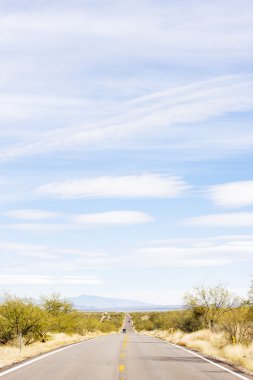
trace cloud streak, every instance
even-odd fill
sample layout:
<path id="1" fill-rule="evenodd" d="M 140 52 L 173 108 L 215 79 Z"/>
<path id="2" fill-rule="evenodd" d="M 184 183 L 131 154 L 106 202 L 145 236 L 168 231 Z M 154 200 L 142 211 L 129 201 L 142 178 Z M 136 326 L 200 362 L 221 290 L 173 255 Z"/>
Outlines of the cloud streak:
<path id="1" fill-rule="evenodd" d="M 253 227 L 253 212 L 240 212 L 242 213 L 236 212 L 238 213 L 230 213 L 212 214 L 204 215 L 190 218 L 185 220 L 185 224 L 192 226 L 205 227 L 228 227 L 226 228 L 235 227 Z"/>
<path id="2" fill-rule="evenodd" d="M 150 222 L 154 219 L 144 212 L 128 211 L 112 211 L 108 212 L 88 214 L 79 215 L 73 218 L 74 222 L 80 225 L 94 226 L 99 225 L 105 226 L 108 225 L 130 225 L 141 224 Z"/>
<path id="3" fill-rule="evenodd" d="M 160 244 L 145 248 L 137 249 L 134 254 L 135 265 L 140 266 L 142 261 L 144 266 L 148 268 L 159 267 L 204 267 L 221 266 L 234 263 L 253 260 L 252 254 L 253 240 L 253 236 L 235 236 L 208 238 L 201 238 L 188 240 L 183 239 L 176 241 L 168 241 L 164 244 Z M 131 260 L 129 257 L 129 263 Z"/>
<path id="4" fill-rule="evenodd" d="M 124 4 L 109 0 L 106 4 L 97 4 L 93 7 L 82 1 L 79 6 L 76 4 L 70 8 L 68 4 L 61 3 L 60 9 L 55 10 L 55 1 L 53 4 L 46 2 L 44 6 L 37 7 L 34 3 L 29 5 L 28 11 L 2 12 L 0 33 L 6 37 L 2 42 L 2 48 L 11 45 L 13 49 L 23 38 L 25 52 L 32 48 L 39 52 L 43 49 L 61 51 L 61 42 L 65 42 L 64 48 L 68 50 L 83 43 L 84 52 L 96 41 L 98 49 L 94 49 L 86 59 L 89 63 L 107 51 L 102 47 L 111 45 L 110 53 L 116 55 L 120 53 L 129 58 L 136 54 L 139 59 L 149 58 L 153 56 L 157 59 L 171 57 L 179 62 L 182 56 L 194 61 L 194 54 L 199 58 L 219 52 L 216 57 L 218 61 L 220 53 L 226 59 L 230 58 L 247 57 L 251 58 L 250 49 L 252 42 L 249 35 L 252 30 L 252 3 L 247 0 L 241 0 L 240 5 L 236 2 L 232 3 L 226 0 L 204 4 L 196 1 L 163 3 L 158 7 L 149 1 L 141 1 L 140 6 L 136 8 L 136 2 L 127 0 Z M 104 59 L 111 60 L 108 52 Z M 119 42 L 124 41 L 124 46 Z"/>
<path id="5" fill-rule="evenodd" d="M 253 109 L 253 80 L 251 76 L 246 77 L 240 76 L 223 76 L 209 80 L 175 88 L 141 97 L 117 106 L 122 110 L 120 114 L 115 113 L 110 117 L 101 115 L 103 120 L 92 120 L 87 124 L 76 127 L 68 127 L 52 129 L 42 132 L 33 132 L 19 143 L 11 144 L 1 150 L 0 159 L 4 161 L 28 156 L 62 151 L 86 149 L 99 149 L 114 148 L 116 142 L 126 147 L 126 141 L 128 146 L 140 139 L 144 132 L 147 139 L 151 139 L 159 133 L 160 138 L 176 139 L 179 143 L 182 139 L 182 133 L 186 129 L 181 129 L 180 125 L 198 123 L 233 112 L 241 112 Z M 236 139 L 232 139 L 231 144 L 235 144 Z M 216 140 L 220 139 L 218 134 Z M 183 139 L 189 138 L 186 135 Z M 223 133 L 227 134 L 225 129 Z"/>
<path id="6" fill-rule="evenodd" d="M 182 239 L 177 241 L 167 241 L 163 244 L 155 244 L 155 242 L 150 246 L 146 246 L 128 251 L 121 250 L 121 255 L 115 255 L 106 252 L 86 251 L 68 248 L 55 248 L 47 246 L 38 246 L 20 245 L 17 243 L 5 243 L 5 248 L 14 257 L 1 272 L 2 275 L 8 274 L 25 276 L 32 271 L 40 274 L 41 270 L 45 271 L 45 276 L 51 276 L 59 279 L 65 276 L 80 276 L 80 271 L 95 269 L 95 270 L 117 268 L 121 269 L 130 268 L 140 268 L 144 269 L 157 268 L 165 268 L 188 267 L 192 268 L 224 266 L 229 264 L 252 261 L 253 236 L 248 236 L 233 235 L 224 237 L 220 235 L 213 238 L 197 238 L 189 240 Z M 23 267 L 18 265 L 20 260 L 24 263 Z"/>
<path id="7" fill-rule="evenodd" d="M 25 1 L 21 11 L 18 6 L 2 6 L 0 20 L 0 46 L 3 58 L 0 64 L 3 80 L 3 91 L 0 95 L 0 125 L 4 126 L 0 134 L 5 136 L 0 155 L 2 161 L 57 152 L 74 151 L 85 152 L 91 149 L 103 149 L 128 148 L 136 144 L 143 147 L 154 142 L 158 145 L 166 142 L 170 149 L 174 147 L 194 151 L 202 148 L 202 152 L 219 147 L 220 155 L 224 150 L 239 151 L 253 146 L 253 137 L 250 126 L 235 125 L 231 135 L 231 123 L 215 127 L 202 124 L 220 116 L 252 110 L 252 76 L 247 74 L 253 62 L 253 31 L 252 2 L 243 0 L 239 3 L 226 0 L 204 3 L 192 1 L 154 3 L 149 1 L 141 1 L 138 7 L 133 0 L 123 4 L 114 1 L 93 5 L 83 1 L 70 7 L 68 3 L 55 1 L 38 5 Z M 242 137 L 239 128 L 248 131 L 248 140 Z M 218 71 L 215 64 L 222 62 Z"/>
<path id="8" fill-rule="evenodd" d="M 61 216 L 61 213 L 49 211 L 40 210 L 36 209 L 22 209 L 20 210 L 14 210 L 6 212 L 5 211 L 5 215 L 11 218 L 19 219 L 24 220 L 41 220 L 55 218 Z"/>
<path id="9" fill-rule="evenodd" d="M 114 226 L 135 225 L 148 223 L 153 221 L 153 217 L 144 212 L 128 210 L 118 210 L 85 214 L 71 215 L 47 211 L 29 209 L 31 210 L 19 210 L 7 212 L 5 214 L 10 217 L 23 220 L 33 221 L 33 223 L 16 223 L 2 224 L 1 228 L 10 230 L 21 231 L 48 232 L 57 232 L 79 230 L 92 227 L 107 226 Z M 60 222 L 54 223 L 49 222 L 39 223 L 37 222 L 45 219 L 56 218 L 60 216 L 62 217 Z"/>
<path id="10" fill-rule="evenodd" d="M 94 276 L 60 276 L 38 275 L 29 275 L 31 274 L 23 275 L 10 275 L 12 274 L 4 275 L 0 275 L 0 285 L 85 285 L 89 284 L 96 285 L 101 285 L 103 281 Z"/>
<path id="11" fill-rule="evenodd" d="M 253 181 L 240 181 L 238 182 L 234 182 L 213 186 L 209 188 L 207 192 L 210 199 L 217 205 L 222 207 L 233 208 L 249 206 L 253 204 Z"/>
<path id="12" fill-rule="evenodd" d="M 104 199 L 109 198 L 172 198 L 180 196 L 188 189 L 191 188 L 179 177 L 171 176 L 165 176 L 157 174 L 144 174 L 140 175 L 118 176 L 117 177 L 107 176 L 92 178 L 84 178 L 77 180 L 58 182 L 53 182 L 40 186 L 35 191 L 36 196 L 47 196 L 66 199 L 77 198 L 100 198 Z"/>

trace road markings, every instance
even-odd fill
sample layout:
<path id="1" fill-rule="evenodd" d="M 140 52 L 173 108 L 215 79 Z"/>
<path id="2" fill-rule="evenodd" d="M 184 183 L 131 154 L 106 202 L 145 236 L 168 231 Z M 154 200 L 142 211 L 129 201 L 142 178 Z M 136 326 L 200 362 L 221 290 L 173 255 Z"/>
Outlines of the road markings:
<path id="1" fill-rule="evenodd" d="M 235 376 L 243 380 L 249 380 L 249 378 L 242 375 L 238 374 L 231 370 L 204 357 L 194 352 L 189 349 L 184 348 L 180 346 L 163 340 L 158 338 L 154 338 L 156 339 L 163 342 L 173 346 L 182 350 L 204 360 L 205 361 Z"/>
<path id="2" fill-rule="evenodd" d="M 122 351 L 124 351 L 126 347 L 127 343 L 127 337 L 125 337 L 123 341 L 122 347 Z"/>
<path id="3" fill-rule="evenodd" d="M 84 341 L 72 344 L 65 347 L 60 348 L 42 355 L 33 359 L 30 359 L 21 364 L 17 365 L 16 366 L 6 370 L 0 372 L 0 377 L 2 377 L 8 374 L 18 370 L 29 365 L 46 358 L 50 356 L 54 355 L 62 351 L 72 348 L 75 346 L 80 345 L 86 343 L 90 341 L 95 341 L 93 340 L 97 339 L 101 337 L 95 337 L 97 338 L 92 338 L 84 340 Z"/>
<path id="4" fill-rule="evenodd" d="M 120 363 L 118 368 L 119 374 L 119 380 L 124 380 L 125 365 L 121 363 L 124 363 L 125 355 L 124 351 L 125 351 L 128 339 L 128 337 L 129 336 L 125 335 L 123 340 L 122 345 L 120 356 Z"/>

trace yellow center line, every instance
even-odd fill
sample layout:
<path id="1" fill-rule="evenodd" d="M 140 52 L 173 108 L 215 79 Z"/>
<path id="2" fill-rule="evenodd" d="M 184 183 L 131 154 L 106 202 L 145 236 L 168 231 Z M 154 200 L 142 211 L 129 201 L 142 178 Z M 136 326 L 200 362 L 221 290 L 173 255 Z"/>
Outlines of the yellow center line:
<path id="1" fill-rule="evenodd" d="M 123 361 L 124 363 L 125 354 L 124 352 L 126 348 L 126 346 L 128 342 L 128 337 L 126 334 L 125 336 L 122 343 L 122 347 L 120 355 L 121 361 Z M 124 380 L 124 376 L 125 366 L 124 364 L 120 364 L 118 368 L 120 375 L 120 380 Z"/>

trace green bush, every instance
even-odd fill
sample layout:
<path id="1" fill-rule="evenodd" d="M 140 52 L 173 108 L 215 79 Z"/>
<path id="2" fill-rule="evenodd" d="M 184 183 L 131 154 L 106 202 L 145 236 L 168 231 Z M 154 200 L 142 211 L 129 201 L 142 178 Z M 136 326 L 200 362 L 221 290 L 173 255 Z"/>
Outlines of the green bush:
<path id="1" fill-rule="evenodd" d="M 230 311 L 224 315 L 220 322 L 222 328 L 229 343 L 238 343 L 247 344 L 252 342 L 253 336 L 253 322 L 251 318 L 251 309 L 247 305 L 242 307 L 236 308 Z"/>
<path id="2" fill-rule="evenodd" d="M 46 332 L 47 328 L 46 329 L 45 313 L 40 307 L 34 304 L 31 300 L 27 299 L 23 299 L 12 296 L 6 296 L 4 300 L 0 306 L 0 342 L 3 344 L 17 339 L 21 334 L 26 345 L 40 339 L 42 340 L 45 339 Z"/>
<path id="3" fill-rule="evenodd" d="M 49 337 L 49 333 L 56 333 L 60 332 L 69 334 L 76 333 L 83 335 L 89 332 L 98 332 L 100 331 L 105 333 L 119 331 L 122 325 L 124 317 L 124 313 L 106 313 L 84 312 L 78 311 L 74 309 L 72 304 L 68 301 L 60 298 L 60 296 L 54 294 L 49 297 L 42 297 L 41 302 L 38 306 L 32 299 L 24 299 L 9 295 L 5 296 L 0 306 L 0 344 L 5 344 L 9 342 L 15 342 L 21 334 L 25 345 L 38 341 L 44 341 Z"/>

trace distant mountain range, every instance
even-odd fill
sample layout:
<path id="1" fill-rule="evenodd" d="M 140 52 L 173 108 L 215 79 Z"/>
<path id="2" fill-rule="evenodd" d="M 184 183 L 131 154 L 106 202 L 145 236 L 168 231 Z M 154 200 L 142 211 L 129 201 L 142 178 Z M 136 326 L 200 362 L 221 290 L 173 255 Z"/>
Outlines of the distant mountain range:
<path id="1" fill-rule="evenodd" d="M 79 310 L 88 311 L 158 311 L 175 310 L 182 309 L 185 307 L 181 305 L 159 305 L 147 303 L 141 301 L 125 299 L 121 299 L 115 298 L 98 296 L 92 295 L 88 295 L 84 294 L 79 296 L 73 297 L 68 297 L 67 299 L 72 302 L 75 308 Z M 34 302 L 40 304 L 40 299 L 34 299 Z M 0 296 L 0 304 L 3 300 Z"/>
<path id="2" fill-rule="evenodd" d="M 109 311 L 118 310 L 129 310 L 133 311 L 134 310 L 138 311 L 145 310 L 171 310 L 180 309 L 183 307 L 180 305 L 156 305 L 143 302 L 135 300 L 123 299 L 114 298 L 89 295 L 84 294 L 76 297 L 72 297 L 68 299 L 74 304 L 74 307 L 80 310 L 105 310 Z"/>
<path id="3" fill-rule="evenodd" d="M 86 295 L 82 295 L 75 297 L 71 297 L 70 299 L 73 303 L 75 307 L 96 308 L 108 308 L 106 307 L 113 308 L 138 307 L 155 306 L 150 304 L 139 301 L 133 300 L 121 299 L 106 297 L 96 296 L 92 295 L 88 295 L 84 294 Z"/>

